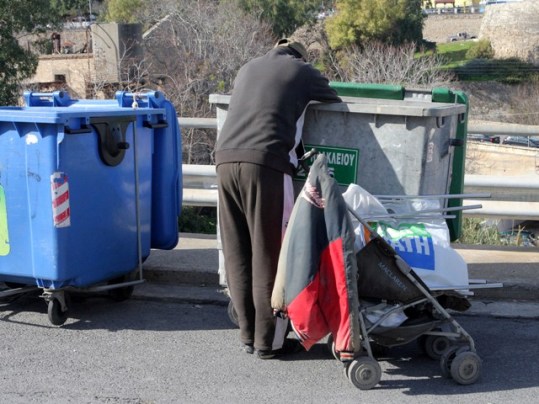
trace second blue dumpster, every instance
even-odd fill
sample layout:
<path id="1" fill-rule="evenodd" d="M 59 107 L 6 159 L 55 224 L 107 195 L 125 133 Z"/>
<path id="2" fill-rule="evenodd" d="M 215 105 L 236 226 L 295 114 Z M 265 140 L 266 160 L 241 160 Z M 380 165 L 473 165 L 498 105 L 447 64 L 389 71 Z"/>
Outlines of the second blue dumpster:
<path id="1" fill-rule="evenodd" d="M 140 94 L 117 92 L 115 100 L 73 100 L 64 91 L 50 94 L 25 93 L 26 107 L 0 107 L 0 280 L 14 287 L 30 285 L 44 289 L 44 298 L 49 302 L 49 319 L 55 324 L 62 324 L 67 319 L 67 306 L 63 292 L 72 288 L 83 288 L 102 283 L 113 283 L 106 289 L 120 298 L 128 297 L 137 281 L 132 278 L 138 270 L 142 281 L 142 261 L 149 256 L 151 248 L 170 249 L 178 243 L 177 219 L 181 209 L 181 139 L 175 109 L 159 91 Z"/>

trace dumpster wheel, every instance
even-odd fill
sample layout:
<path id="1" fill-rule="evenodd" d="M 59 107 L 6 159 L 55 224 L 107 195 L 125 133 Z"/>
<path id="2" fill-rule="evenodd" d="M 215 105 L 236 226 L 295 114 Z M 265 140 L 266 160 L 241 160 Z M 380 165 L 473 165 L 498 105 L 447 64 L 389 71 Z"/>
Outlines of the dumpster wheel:
<path id="1" fill-rule="evenodd" d="M 129 299 L 132 295 L 134 291 L 134 285 L 130 285 L 128 286 L 120 286 L 109 290 L 108 295 L 114 300 L 118 302 L 124 301 Z M 128 275 L 121 276 L 113 279 L 108 282 L 108 285 L 112 285 L 125 283 L 131 281 L 134 275 L 132 274 L 126 274 Z"/>
<path id="2" fill-rule="evenodd" d="M 68 309 L 65 300 L 65 294 L 54 294 L 47 299 L 48 303 L 48 318 L 51 323 L 58 326 L 63 325 L 66 321 L 68 317 Z M 62 301 L 60 299 L 64 300 L 62 305 Z"/>

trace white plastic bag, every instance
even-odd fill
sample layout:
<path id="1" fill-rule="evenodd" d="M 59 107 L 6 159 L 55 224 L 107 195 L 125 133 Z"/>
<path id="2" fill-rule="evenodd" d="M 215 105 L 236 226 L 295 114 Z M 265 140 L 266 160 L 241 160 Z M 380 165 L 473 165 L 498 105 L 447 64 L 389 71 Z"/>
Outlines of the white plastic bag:
<path id="1" fill-rule="evenodd" d="M 387 217 L 370 223 L 376 232 L 384 238 L 430 288 L 452 289 L 454 287 L 459 289 L 468 285 L 468 271 L 466 262 L 450 245 L 450 237 L 448 228 L 444 219 L 438 214 L 427 215 L 418 213 L 422 211 L 441 208 L 439 200 L 419 199 L 412 199 L 393 200 L 382 203 L 378 199 L 356 184 L 351 184 L 343 195 L 346 202 L 360 217 L 386 216 L 413 213 L 411 218 L 402 219 Z M 353 218 L 354 227 L 358 236 L 357 246 L 361 248 L 365 243 L 363 235 L 363 227 Z"/>
<path id="2" fill-rule="evenodd" d="M 380 326 L 390 328 L 394 328 L 400 326 L 408 318 L 402 309 L 399 309 L 400 305 L 391 305 L 383 303 L 375 306 L 368 307 L 365 313 L 366 317 L 370 323 L 374 324 L 387 315 L 381 323 L 380 322 Z M 388 315 L 386 314 L 390 312 L 392 313 Z"/>

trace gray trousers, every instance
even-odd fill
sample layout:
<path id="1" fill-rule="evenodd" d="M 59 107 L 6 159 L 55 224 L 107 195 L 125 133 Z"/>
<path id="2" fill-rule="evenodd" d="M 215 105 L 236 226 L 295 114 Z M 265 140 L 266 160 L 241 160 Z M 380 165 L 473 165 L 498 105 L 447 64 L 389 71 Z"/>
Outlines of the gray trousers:
<path id="1" fill-rule="evenodd" d="M 238 317 L 241 343 L 254 344 L 255 349 L 264 350 L 272 349 L 275 332 L 275 320 L 271 306 L 271 298 L 277 267 L 282 238 L 282 230 L 284 195 L 284 173 L 259 165 L 241 162 L 221 164 L 217 167 L 219 206 L 219 221 L 227 281 L 231 298 Z"/>

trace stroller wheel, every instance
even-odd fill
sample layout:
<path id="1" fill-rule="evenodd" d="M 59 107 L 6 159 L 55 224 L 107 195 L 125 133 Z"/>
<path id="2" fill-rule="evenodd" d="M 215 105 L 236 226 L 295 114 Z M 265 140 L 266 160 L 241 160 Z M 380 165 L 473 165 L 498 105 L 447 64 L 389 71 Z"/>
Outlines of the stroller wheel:
<path id="1" fill-rule="evenodd" d="M 440 359 L 440 365 L 442 376 L 446 378 L 451 378 L 451 365 L 459 350 L 462 349 L 457 346 L 452 346 L 446 350 Z"/>
<path id="2" fill-rule="evenodd" d="M 360 357 L 354 360 L 348 365 L 346 375 L 347 373 L 348 378 L 353 385 L 361 390 L 369 390 L 378 384 L 381 378 L 381 369 L 379 363 L 371 357 L 365 356 L 364 357 Z"/>
<path id="3" fill-rule="evenodd" d="M 450 367 L 450 372 L 454 381 L 462 385 L 467 385 L 475 383 L 480 378 L 482 367 L 482 362 L 479 356 L 474 352 L 468 351 L 458 353 L 453 360 Z"/>
<path id="4" fill-rule="evenodd" d="M 444 336 L 428 335 L 423 339 L 422 337 L 420 341 L 425 352 L 431 359 L 435 360 L 439 360 L 446 351 L 450 348 L 452 344 L 450 340 Z"/>
<path id="5" fill-rule="evenodd" d="M 327 341 L 327 345 L 328 349 L 336 360 L 340 361 L 340 356 L 338 352 L 336 351 L 335 346 L 335 342 L 332 334 L 329 334 Z"/>

